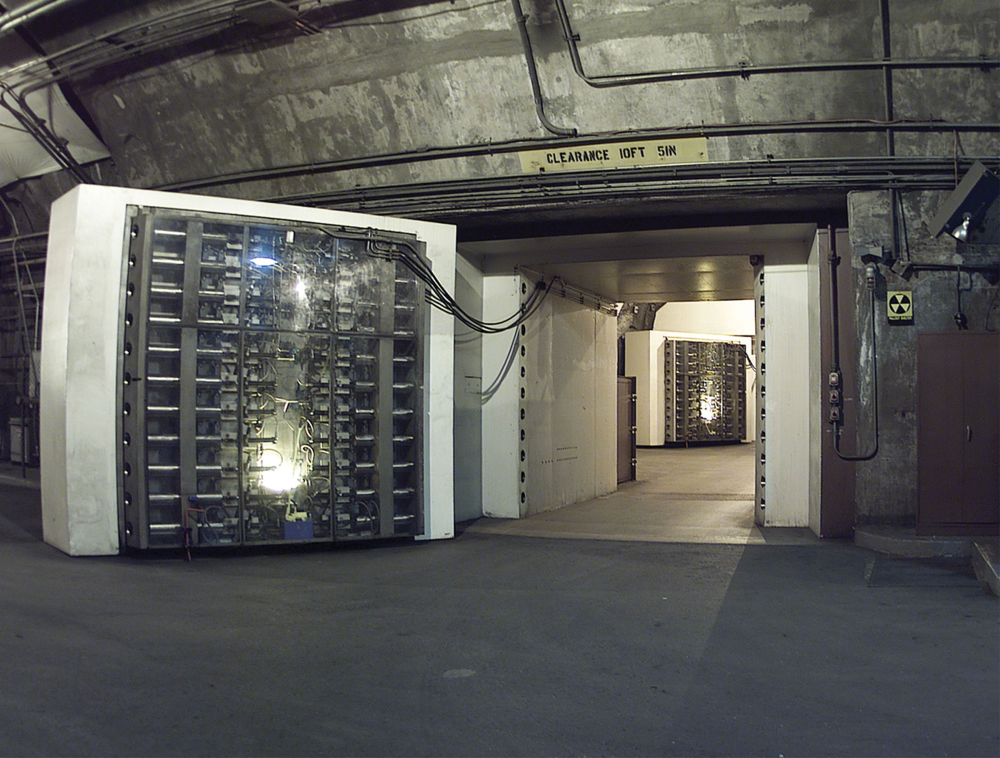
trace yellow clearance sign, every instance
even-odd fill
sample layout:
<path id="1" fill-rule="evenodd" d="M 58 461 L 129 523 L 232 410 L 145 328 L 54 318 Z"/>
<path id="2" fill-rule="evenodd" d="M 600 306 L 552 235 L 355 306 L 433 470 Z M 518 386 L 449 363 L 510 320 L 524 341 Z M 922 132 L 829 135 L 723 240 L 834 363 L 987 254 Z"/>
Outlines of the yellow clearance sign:
<path id="1" fill-rule="evenodd" d="M 519 153 L 523 173 L 531 173 L 641 167 L 676 164 L 707 162 L 707 138 L 698 137 L 672 140 L 662 139 L 598 144 L 568 148 L 523 151 Z"/>

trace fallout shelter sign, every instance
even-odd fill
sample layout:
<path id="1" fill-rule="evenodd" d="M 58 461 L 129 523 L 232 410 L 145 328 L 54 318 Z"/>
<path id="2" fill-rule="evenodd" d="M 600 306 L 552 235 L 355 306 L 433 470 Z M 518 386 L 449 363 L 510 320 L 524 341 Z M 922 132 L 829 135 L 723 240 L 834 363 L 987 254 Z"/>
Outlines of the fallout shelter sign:
<path id="1" fill-rule="evenodd" d="M 912 323 L 913 319 L 913 305 L 912 292 L 906 291 L 887 291 L 887 314 L 889 323 Z"/>

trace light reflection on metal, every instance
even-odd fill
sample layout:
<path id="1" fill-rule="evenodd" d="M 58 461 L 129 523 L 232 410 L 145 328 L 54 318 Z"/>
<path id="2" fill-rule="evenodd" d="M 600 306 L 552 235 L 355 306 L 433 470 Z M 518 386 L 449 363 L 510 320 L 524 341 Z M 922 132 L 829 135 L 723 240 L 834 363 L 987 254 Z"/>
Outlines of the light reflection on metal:
<path id="1" fill-rule="evenodd" d="M 273 492 L 287 492 L 295 489 L 301 484 L 302 478 L 297 472 L 295 466 L 289 463 L 284 463 L 276 468 L 263 472 L 260 477 L 260 482 L 263 487 Z"/>

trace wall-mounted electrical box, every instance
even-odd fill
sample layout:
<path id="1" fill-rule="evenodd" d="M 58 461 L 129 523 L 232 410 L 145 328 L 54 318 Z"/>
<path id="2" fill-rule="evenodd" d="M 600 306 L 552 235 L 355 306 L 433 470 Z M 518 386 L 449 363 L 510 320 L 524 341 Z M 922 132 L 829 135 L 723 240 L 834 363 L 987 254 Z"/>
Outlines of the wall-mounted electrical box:
<path id="1" fill-rule="evenodd" d="M 454 274 L 454 228 L 440 225 L 220 199 L 87 187 L 56 203 L 50 255 L 70 265 L 48 267 L 69 291 L 63 310 L 47 306 L 43 369 L 43 482 L 54 472 L 54 483 L 42 489 L 46 540 L 72 554 L 110 553 L 123 546 L 137 549 L 224 546 L 400 537 L 446 537 L 454 534 L 450 473 L 452 408 L 448 398 L 433 398 L 428 387 L 451 382 L 451 320 L 424 307 L 423 282 L 399 259 L 404 250 L 419 265 Z M 103 199 L 114 212 L 101 211 L 103 244 L 87 236 L 81 208 Z M 71 398 L 81 394 L 83 382 L 91 388 L 89 406 L 79 408 Z M 449 478 L 432 493 L 426 483 L 437 470 Z M 447 347 L 430 337 L 448 336 Z"/>

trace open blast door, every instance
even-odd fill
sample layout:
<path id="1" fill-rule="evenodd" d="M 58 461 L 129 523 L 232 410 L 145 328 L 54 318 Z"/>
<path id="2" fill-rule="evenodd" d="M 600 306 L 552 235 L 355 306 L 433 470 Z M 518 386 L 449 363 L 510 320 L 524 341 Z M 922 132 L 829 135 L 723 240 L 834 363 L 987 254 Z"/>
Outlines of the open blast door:
<path id="1" fill-rule="evenodd" d="M 451 397 L 433 388 L 452 386 L 452 319 L 424 308 L 423 283 L 414 270 L 433 270 L 445 286 L 454 286 L 454 228 L 436 224 L 224 199 L 84 186 L 61 198 L 53 207 L 47 285 L 57 297 L 46 301 L 43 352 L 42 429 L 43 524 L 46 541 L 73 555 L 114 553 L 121 549 L 208 547 L 404 537 L 437 538 L 453 536 Z"/>

